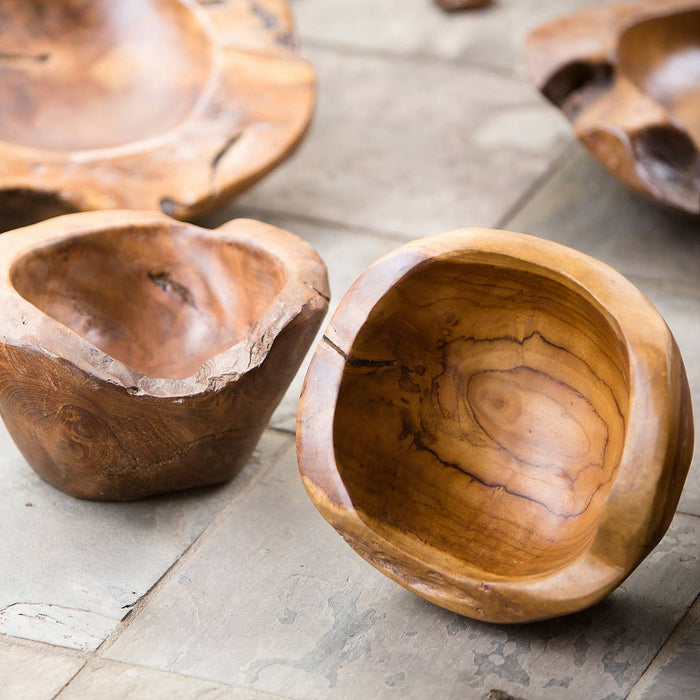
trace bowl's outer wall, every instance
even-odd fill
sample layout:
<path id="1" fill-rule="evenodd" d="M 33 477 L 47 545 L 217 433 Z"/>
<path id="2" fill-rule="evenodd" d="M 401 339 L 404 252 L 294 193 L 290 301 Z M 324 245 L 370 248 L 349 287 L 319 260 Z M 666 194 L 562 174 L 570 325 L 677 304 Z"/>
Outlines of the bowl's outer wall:
<path id="1" fill-rule="evenodd" d="M 128 389 L 87 375 L 69 362 L 54 358 L 35 348 L 0 344 L 0 412 L 10 433 L 30 465 L 49 483 L 75 496 L 95 500 L 130 500 L 165 492 L 223 482 L 236 474 L 250 457 L 273 412 L 291 382 L 325 315 L 326 305 L 317 304 L 304 309 L 276 338 L 262 364 L 239 377 L 233 377 L 221 388 L 188 396 L 167 398 L 138 395 Z"/>

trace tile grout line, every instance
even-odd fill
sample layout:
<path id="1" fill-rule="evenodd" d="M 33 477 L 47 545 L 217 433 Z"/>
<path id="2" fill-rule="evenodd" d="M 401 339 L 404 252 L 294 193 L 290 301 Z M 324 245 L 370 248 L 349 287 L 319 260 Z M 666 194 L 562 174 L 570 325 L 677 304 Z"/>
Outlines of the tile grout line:
<path id="1" fill-rule="evenodd" d="M 134 604 L 124 617 L 119 622 L 116 627 L 91 654 L 90 658 L 107 658 L 103 655 L 129 626 L 132 620 L 144 609 L 155 592 L 161 588 L 177 568 L 198 549 L 204 536 L 223 520 L 242 498 L 246 496 L 277 464 L 280 454 L 289 447 L 285 445 L 273 453 L 268 466 L 262 469 L 251 479 L 250 483 L 231 499 L 215 516 L 203 530 L 183 551 L 144 594 Z"/>
<path id="2" fill-rule="evenodd" d="M 661 644 L 657 651 L 638 677 L 630 689 L 625 698 L 631 697 L 638 685 L 657 659 L 663 652 L 665 648 L 683 625 L 693 609 L 700 599 L 700 592 L 684 612 L 676 624 Z"/>
<path id="3" fill-rule="evenodd" d="M 85 668 L 90 660 L 90 655 L 89 657 L 84 658 L 81 666 L 77 670 L 61 687 L 53 696 L 52 694 L 52 700 L 56 700 L 58 697 L 73 681 Z"/>
<path id="4" fill-rule="evenodd" d="M 499 66 L 474 60 L 470 58 L 449 57 L 421 51 L 408 53 L 374 48 L 367 49 L 311 37 L 304 38 L 302 35 L 300 44 L 302 57 L 308 59 L 304 54 L 304 49 L 308 48 L 342 54 L 347 56 L 358 57 L 377 58 L 387 60 L 395 60 L 403 62 L 424 64 L 428 62 L 436 64 L 462 68 L 471 68 L 488 72 L 503 78 L 513 79 L 522 82 L 529 83 L 530 81 L 515 70 L 511 70 L 506 66 Z"/>
<path id="5" fill-rule="evenodd" d="M 539 176 L 507 210 L 496 222 L 494 228 L 499 229 L 505 228 L 509 223 L 533 198 L 541 188 L 562 171 L 576 157 L 578 149 L 578 141 L 574 140 L 570 140 L 552 160 L 549 166 L 541 176 Z"/>
<path id="6" fill-rule="evenodd" d="M 232 690 L 252 690 L 246 686 L 233 685 L 223 682 L 185 674 L 175 671 L 166 670 L 143 665 L 138 663 L 126 662 L 102 657 L 98 657 L 101 661 L 127 668 L 140 669 L 160 674 L 164 674 L 186 680 L 191 680 L 225 687 Z M 282 695 L 256 689 L 252 689 L 256 693 L 260 694 L 263 698 L 267 696 L 272 700 L 295 700 L 290 696 Z M 51 699 L 56 700 L 67 687 L 84 668 L 91 659 L 86 659 L 83 665 L 61 688 Z"/>

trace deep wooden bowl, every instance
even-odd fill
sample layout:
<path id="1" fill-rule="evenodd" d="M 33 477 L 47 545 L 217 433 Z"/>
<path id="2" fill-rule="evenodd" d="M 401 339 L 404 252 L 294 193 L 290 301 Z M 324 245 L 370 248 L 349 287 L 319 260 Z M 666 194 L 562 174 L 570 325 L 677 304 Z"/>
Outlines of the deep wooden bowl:
<path id="1" fill-rule="evenodd" d="M 571 613 L 599 601 L 621 583 L 661 539 L 672 519 L 692 456 L 693 429 L 690 393 L 681 357 L 666 323 L 643 295 L 620 274 L 588 256 L 554 243 L 506 231 L 461 230 L 410 243 L 373 264 L 345 295 L 310 365 L 299 407 L 297 431 L 298 458 L 303 481 L 316 507 L 362 557 L 395 581 L 438 605 L 471 617 L 492 622 L 524 622 Z"/>
<path id="2" fill-rule="evenodd" d="M 696 0 L 642 0 L 641 2 L 578 12 L 542 26 L 533 32 L 528 39 L 526 55 L 532 77 L 544 95 L 563 110 L 573 124 L 576 135 L 607 168 L 624 182 L 659 202 L 694 215 L 700 214 L 700 1 Z"/>
<path id="3" fill-rule="evenodd" d="M 287 0 L 198 2 L 191 0 L 54 0 L 46 3 L 21 0 L 3 0 L 0 9 L 0 189 L 25 200 L 25 208 L 31 208 L 35 198 L 53 197 L 68 211 L 117 208 L 160 209 L 180 220 L 199 216 L 255 182 L 290 153 L 304 133 L 311 116 L 314 94 L 314 75 L 310 65 L 296 57 Z"/>
<path id="4" fill-rule="evenodd" d="M 124 500 L 224 481 L 236 474 L 249 458 L 272 413 L 295 374 L 327 310 L 328 294 L 325 266 L 310 246 L 293 235 L 259 222 L 240 219 L 212 231 L 177 222 L 161 214 L 116 211 L 76 214 L 57 218 L 0 235 L 0 412 L 10 433 L 30 465 L 49 483 L 77 497 L 99 500 Z"/>

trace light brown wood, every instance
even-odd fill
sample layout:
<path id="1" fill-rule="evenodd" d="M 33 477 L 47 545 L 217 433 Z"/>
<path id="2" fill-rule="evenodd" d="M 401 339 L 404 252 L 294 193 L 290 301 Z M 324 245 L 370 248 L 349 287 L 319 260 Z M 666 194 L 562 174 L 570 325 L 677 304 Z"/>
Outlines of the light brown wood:
<path id="1" fill-rule="evenodd" d="M 660 315 L 629 281 L 607 266 L 579 252 L 551 242 L 509 232 L 469 229 L 412 242 L 378 261 L 359 278 L 341 302 L 310 365 L 299 406 L 297 429 L 298 460 L 303 481 L 316 507 L 362 557 L 397 582 L 440 606 L 478 619 L 495 622 L 523 622 L 572 613 L 597 602 L 619 585 L 661 539 L 673 516 L 693 453 L 693 421 L 688 384 L 677 345 Z"/>
<path id="2" fill-rule="evenodd" d="M 445 10 L 449 12 L 453 11 L 471 9 L 484 7 L 491 4 L 492 0 L 435 0 L 436 4 Z"/>
<path id="3" fill-rule="evenodd" d="M 31 209 L 35 198 L 53 197 L 67 211 L 117 208 L 156 209 L 180 219 L 191 219 L 215 207 L 257 181 L 291 152 L 303 135 L 311 117 L 314 95 L 314 75 L 311 66 L 295 56 L 290 14 L 285 0 L 199 0 L 56 0 L 50 3 L 21 0 L 4 0 L 0 9 L 0 188 L 25 199 L 24 210 Z"/>
<path id="4" fill-rule="evenodd" d="M 327 310 L 328 292 L 325 266 L 309 245 L 291 234 L 260 222 L 239 219 L 211 231 L 175 221 L 161 214 L 118 211 L 73 214 L 0 235 L 0 411 L 8 430 L 30 465 L 48 482 L 73 495 L 96 500 L 123 500 L 225 481 L 237 473 L 248 460 L 273 411 L 291 382 Z"/>
<path id="5" fill-rule="evenodd" d="M 697 0 L 643 0 L 635 4 L 627 4 L 579 12 L 554 21 L 535 30 L 528 39 L 526 55 L 532 77 L 545 96 L 562 109 L 573 124 L 576 135 L 609 170 L 629 185 L 659 202 L 695 215 L 700 214 L 700 4 Z"/>

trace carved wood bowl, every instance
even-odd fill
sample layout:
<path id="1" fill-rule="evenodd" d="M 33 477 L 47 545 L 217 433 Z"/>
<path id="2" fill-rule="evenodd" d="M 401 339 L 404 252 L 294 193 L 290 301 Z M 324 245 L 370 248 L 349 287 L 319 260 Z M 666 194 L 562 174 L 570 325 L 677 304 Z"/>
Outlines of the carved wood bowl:
<path id="1" fill-rule="evenodd" d="M 208 211 L 254 183 L 290 153 L 301 138 L 310 120 L 314 96 L 314 73 L 309 64 L 296 57 L 287 0 L 223 0 L 215 2 L 184 0 L 56 0 L 49 3 L 23 0 L 3 0 L 0 13 L 0 188 L 26 200 L 25 208 L 31 208 L 35 198 L 51 196 L 67 211 L 119 208 L 156 209 L 180 219 L 191 219 Z"/>
<path id="2" fill-rule="evenodd" d="M 700 215 L 700 2 L 696 0 L 642 0 L 641 2 L 578 12 L 540 27 L 528 39 L 526 56 L 533 79 L 545 96 L 562 109 L 573 124 L 576 135 L 607 168 L 624 182 L 659 202 L 694 215 Z"/>
<path id="3" fill-rule="evenodd" d="M 0 411 L 8 430 L 30 465 L 49 483 L 77 497 L 98 500 L 128 500 L 179 489 L 223 482 L 237 473 L 248 460 L 273 411 L 289 385 L 326 312 L 328 296 L 325 266 L 308 244 L 289 233 L 256 221 L 239 219 L 213 231 L 175 221 L 162 214 L 112 211 L 73 214 L 0 235 Z"/>
<path id="4" fill-rule="evenodd" d="M 661 539 L 673 516 L 692 456 L 693 432 L 689 389 L 678 347 L 661 316 L 629 281 L 602 263 L 564 246 L 511 232 L 468 229 L 412 242 L 378 261 L 358 279 L 341 302 L 311 363 L 299 406 L 297 430 L 298 459 L 304 484 L 319 511 L 361 556 L 392 579 L 434 603 L 470 617 L 493 622 L 525 622 L 570 613 L 596 603 L 621 583 Z"/>

